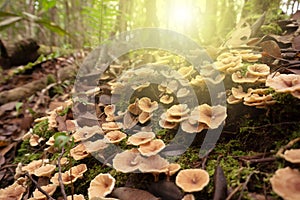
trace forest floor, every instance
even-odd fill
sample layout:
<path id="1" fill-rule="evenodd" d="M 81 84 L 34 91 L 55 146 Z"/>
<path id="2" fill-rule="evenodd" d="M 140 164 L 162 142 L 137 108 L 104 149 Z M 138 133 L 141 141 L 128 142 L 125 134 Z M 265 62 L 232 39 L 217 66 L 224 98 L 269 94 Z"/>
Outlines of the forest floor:
<path id="1" fill-rule="evenodd" d="M 0 109 L 0 176 L 1 188 L 5 188 L 14 183 L 18 177 L 27 177 L 22 195 L 24 199 L 29 199 L 35 189 L 50 183 L 51 177 L 40 177 L 20 171 L 20 163 L 25 166 L 35 160 L 46 159 L 52 164 L 62 161 L 62 157 L 66 157 L 69 163 L 65 166 L 57 166 L 55 171 L 66 171 L 72 166 L 87 164 L 87 169 L 82 178 L 65 185 L 64 189 L 59 189 L 49 195 L 56 199 L 60 198 L 64 195 L 81 194 L 87 199 L 90 183 L 99 173 L 110 173 L 116 180 L 115 187 L 122 187 L 137 188 L 151 193 L 166 199 L 181 199 L 185 193 L 175 185 L 175 176 L 170 176 L 170 181 L 166 181 L 166 177 L 164 173 L 159 174 L 159 182 L 155 182 L 151 173 L 122 173 L 116 170 L 110 164 L 106 165 L 101 163 L 111 163 L 112 158 L 91 156 L 83 150 L 86 154 L 81 160 L 73 157 L 70 152 L 78 142 L 69 141 L 69 134 L 76 132 L 75 125 L 79 127 L 83 124 L 87 126 L 93 126 L 98 123 L 101 125 L 106 122 L 104 108 L 112 102 L 112 86 L 123 71 L 141 65 L 141 60 L 152 57 L 152 62 L 166 62 L 175 67 L 175 71 L 190 65 L 177 55 L 171 55 L 167 52 L 156 51 L 138 52 L 136 56 L 128 55 L 121 57 L 118 63 L 113 63 L 99 80 L 94 106 L 73 97 L 74 103 L 69 103 L 74 91 L 75 75 L 87 53 L 79 52 L 69 55 L 52 55 L 31 65 L 25 69 L 17 67 L 0 71 L 2 76 L 0 87 L 1 104 Z M 179 150 L 183 155 L 172 156 L 172 162 L 180 163 L 181 169 L 201 168 L 206 170 L 210 177 L 210 183 L 201 191 L 192 193 L 196 199 L 248 199 L 257 200 L 264 199 L 273 200 L 282 198 L 273 191 L 270 179 L 279 168 L 288 167 L 300 169 L 300 165 L 284 160 L 278 153 L 293 148 L 299 148 L 300 128 L 300 100 L 289 93 L 277 93 L 263 82 L 257 84 L 247 83 L 243 85 L 244 90 L 251 87 L 267 89 L 263 95 L 272 95 L 272 100 L 277 101 L 269 105 L 265 105 L 261 108 L 246 105 L 242 102 L 226 105 L 227 116 L 219 139 L 216 145 L 203 155 L 198 153 L 207 132 L 207 128 L 197 134 L 191 145 L 184 151 L 179 147 L 174 149 L 170 148 L 163 153 L 167 155 L 177 155 Z M 269 42 L 263 46 L 247 47 L 248 52 L 257 55 L 262 55 L 255 63 L 270 65 L 271 73 L 278 71 L 282 73 L 299 75 L 299 66 L 294 64 L 300 59 L 297 40 L 289 39 L 291 47 L 283 47 L 282 44 L 287 44 L 287 37 L 272 36 L 262 37 L 262 42 Z M 158 138 L 163 140 L 166 144 L 175 138 L 176 131 L 158 127 L 158 120 L 153 118 L 153 130 Z M 233 82 L 231 75 L 226 74 L 223 81 L 225 86 L 227 98 L 232 92 L 231 88 L 240 85 Z M 210 103 L 202 93 L 207 92 L 207 87 L 195 92 L 200 103 Z M 38 91 L 30 91 L 30 83 L 44 78 Z M 243 51 L 243 48 L 224 49 L 219 55 L 236 51 Z M 52 145 L 59 140 L 57 145 L 50 148 L 48 141 L 53 135 L 57 135 Z M 130 149 L 130 147 L 123 141 L 117 144 L 123 150 Z M 90 106 L 96 110 L 96 119 L 88 111 Z M 137 119 L 130 118 L 129 126 L 138 124 Z M 124 102 L 115 101 L 116 107 L 122 108 Z M 279 63 L 284 62 L 286 67 L 278 69 Z M 269 41 L 276 41 L 275 48 L 266 47 L 274 43 Z M 126 199 L 131 198 L 115 195 L 114 197 Z M 142 98 L 141 93 L 134 93 L 137 97 Z M 250 64 L 244 60 L 246 69 Z M 86 77 L 94 76 L 91 72 Z M 274 53 L 277 49 L 281 55 Z M 78 111 L 83 115 L 77 117 Z M 143 94 L 149 93 L 154 94 L 145 90 Z M 87 91 L 94 91 L 92 87 Z M 75 119 L 79 119 L 74 126 Z M 129 103 L 136 101 L 131 99 Z"/>

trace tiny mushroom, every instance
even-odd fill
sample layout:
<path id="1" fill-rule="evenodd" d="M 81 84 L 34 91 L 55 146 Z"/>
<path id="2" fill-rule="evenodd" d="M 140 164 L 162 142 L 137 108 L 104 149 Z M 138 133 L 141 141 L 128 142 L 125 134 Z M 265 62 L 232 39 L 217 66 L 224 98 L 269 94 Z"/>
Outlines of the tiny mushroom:
<path id="1" fill-rule="evenodd" d="M 170 163 L 167 167 L 167 171 L 165 172 L 167 176 L 167 181 L 170 181 L 170 176 L 171 176 L 177 172 L 179 169 L 180 171 L 181 166 L 177 163 Z"/>
<path id="2" fill-rule="evenodd" d="M 209 175 L 205 170 L 201 169 L 184 169 L 186 170 L 182 170 L 177 174 L 176 179 L 176 185 L 178 186 L 186 192 L 194 192 L 201 191 L 209 182 Z"/>
<path id="3" fill-rule="evenodd" d="M 300 186 L 299 188 L 300 182 L 300 172 L 296 169 L 292 169 L 289 167 L 285 167 L 287 168 L 278 169 L 270 180 L 272 187 L 273 191 L 286 200 L 296 200 L 300 199 Z"/>
<path id="4" fill-rule="evenodd" d="M 160 156 L 158 155 L 152 155 L 154 156 L 147 157 L 143 157 L 139 166 L 139 170 L 144 173 L 152 173 L 154 176 L 155 182 L 157 182 L 159 177 L 158 178 L 159 173 L 162 173 L 167 171 L 167 168 L 169 164 L 169 162 Z"/>
<path id="5" fill-rule="evenodd" d="M 138 101 L 140 100 L 136 99 L 134 103 L 132 103 L 128 106 L 128 110 L 131 114 L 135 115 L 139 115 L 142 111 L 139 107 L 138 105 Z"/>
<path id="6" fill-rule="evenodd" d="M 0 192 L 0 199 L 19 200 L 21 200 L 24 193 L 25 193 L 26 189 L 27 188 L 20 184 L 16 180 L 13 184 L 7 187 L 2 189 L 1 187 Z"/>
<path id="7" fill-rule="evenodd" d="M 108 131 L 119 130 L 122 128 L 123 128 L 123 124 L 119 122 L 107 122 L 102 124 L 102 128 L 104 131 Z"/>
<path id="8" fill-rule="evenodd" d="M 177 92 L 176 96 L 179 98 L 184 97 L 186 97 L 190 92 L 188 89 L 184 88 L 180 88 Z"/>
<path id="9" fill-rule="evenodd" d="M 22 171 L 28 172 L 29 174 L 33 174 L 35 170 L 41 167 L 43 163 L 43 160 L 41 159 L 39 160 L 34 160 L 31 162 L 26 166 L 22 167 Z"/>
<path id="10" fill-rule="evenodd" d="M 55 170 L 56 166 L 51 164 L 46 164 L 45 166 L 41 166 L 41 167 L 35 170 L 34 170 L 33 174 L 39 177 L 41 176 L 50 177 L 53 171 Z"/>
<path id="11" fill-rule="evenodd" d="M 61 174 L 62 182 L 63 184 L 67 185 L 75 182 L 78 178 L 82 178 L 84 173 L 87 171 L 87 168 L 86 164 L 80 164 L 78 165 L 73 167 L 67 171 Z M 49 180 L 54 184 L 59 185 L 59 183 L 58 179 L 59 173 L 55 173 L 55 175 Z"/>
<path id="12" fill-rule="evenodd" d="M 30 137 L 29 142 L 30 146 L 38 146 L 40 142 L 44 140 L 45 139 L 35 134 L 32 134 Z"/>
<path id="13" fill-rule="evenodd" d="M 181 67 L 178 71 L 179 75 L 180 74 L 185 78 L 186 78 L 193 74 L 195 70 L 194 69 L 192 64 L 191 66 L 187 67 Z"/>
<path id="14" fill-rule="evenodd" d="M 143 124 L 150 120 L 153 115 L 152 113 L 145 112 L 143 111 L 138 117 L 138 121 L 142 124 Z"/>
<path id="15" fill-rule="evenodd" d="M 137 133 L 133 135 L 131 135 L 128 139 L 128 144 L 135 145 L 137 146 L 143 144 L 150 142 L 155 137 L 155 133 L 153 132 L 142 132 L 142 131 Z"/>
<path id="16" fill-rule="evenodd" d="M 289 149 L 291 150 L 286 150 L 283 155 L 284 159 L 292 163 L 300 163 L 300 149 Z"/>
<path id="17" fill-rule="evenodd" d="M 138 170 L 141 159 L 142 158 L 139 153 L 131 150 L 126 150 L 116 155 L 113 160 L 113 166 L 116 170 L 121 172 L 124 173 L 135 172 L 133 171 Z"/>
<path id="18" fill-rule="evenodd" d="M 51 196 L 52 195 L 53 195 L 57 187 L 57 185 L 53 184 L 48 184 L 50 185 L 42 186 L 41 187 L 45 192 Z M 37 189 L 35 189 L 33 193 L 33 195 L 34 199 L 38 200 L 42 200 L 46 198 L 46 195 L 45 195 Z"/>
<path id="19" fill-rule="evenodd" d="M 205 123 L 199 122 L 195 120 L 190 116 L 189 118 L 181 123 L 181 126 L 182 130 L 188 133 L 195 133 L 200 132 L 204 129 L 208 129 L 209 128 Z"/>
<path id="20" fill-rule="evenodd" d="M 257 76 L 255 76 L 249 73 L 250 72 L 245 72 L 247 73 L 243 76 L 241 72 L 242 71 L 235 71 L 237 72 L 233 73 L 231 77 L 233 82 L 238 83 L 254 83 L 260 78 Z"/>
<path id="21" fill-rule="evenodd" d="M 207 104 L 202 104 L 202 105 L 195 107 L 195 108 L 191 113 L 191 119 L 195 120 L 198 122 L 200 122 L 206 124 L 209 128 L 213 129 L 217 128 L 223 123 L 227 116 L 226 111 L 226 107 L 220 105 L 214 106 L 210 106 Z"/>
<path id="22" fill-rule="evenodd" d="M 98 175 L 90 182 L 90 186 L 88 189 L 88 195 L 89 199 L 96 198 L 104 197 L 107 195 L 111 193 L 115 185 L 115 181 L 116 181 L 109 173 L 103 174 L 102 173 Z"/>
<path id="23" fill-rule="evenodd" d="M 252 75 L 257 76 L 268 76 L 270 73 L 270 67 L 268 65 L 264 64 L 252 64 L 254 65 L 250 65 L 247 67 L 247 71 Z"/>
<path id="24" fill-rule="evenodd" d="M 73 137 L 75 142 L 83 141 L 88 139 L 95 135 L 95 134 L 99 134 L 103 135 L 103 131 L 101 129 L 98 125 L 94 126 L 90 126 L 92 127 L 87 126 L 81 127 L 83 128 L 78 128 L 72 136 Z"/>
<path id="25" fill-rule="evenodd" d="M 124 133 L 120 131 L 111 131 L 107 133 L 106 133 L 104 137 L 108 142 L 113 144 L 118 143 L 127 137 L 128 136 Z"/>
<path id="26" fill-rule="evenodd" d="M 151 102 L 151 99 L 147 97 L 144 97 L 139 100 L 138 101 L 138 105 L 141 110 L 145 112 L 150 113 L 157 109 L 158 107 L 158 103 L 155 101 Z"/>
<path id="27" fill-rule="evenodd" d="M 107 105 L 106 107 L 105 105 L 104 112 L 106 116 L 106 121 L 113 121 L 115 118 L 115 114 L 114 114 L 116 109 L 115 105 Z"/>
<path id="28" fill-rule="evenodd" d="M 79 160 L 83 159 L 88 156 L 89 156 L 89 154 L 86 149 L 86 146 L 82 143 L 79 144 L 70 150 L 70 156 L 74 158 L 75 160 Z"/>
<path id="29" fill-rule="evenodd" d="M 187 194 L 180 200 L 195 200 L 195 198 L 193 194 Z"/>
<path id="30" fill-rule="evenodd" d="M 268 86 L 272 88 L 277 92 L 291 92 L 300 91 L 300 75 L 296 74 L 281 74 L 277 73 L 276 75 L 272 74 L 268 76 L 266 82 L 266 86 Z"/>
<path id="31" fill-rule="evenodd" d="M 88 153 L 91 153 L 99 151 L 104 149 L 109 146 L 108 145 L 105 141 L 106 140 L 102 140 L 98 139 L 99 140 L 91 141 L 87 141 L 83 143 L 86 149 L 87 154 Z"/>
<path id="32" fill-rule="evenodd" d="M 71 195 L 67 196 L 67 200 L 85 200 L 84 196 L 81 194 L 80 195 L 74 194 L 75 195 Z"/>
<path id="33" fill-rule="evenodd" d="M 155 155 L 161 151 L 161 150 L 165 148 L 165 144 L 164 144 L 163 140 L 159 139 L 154 139 L 149 142 L 144 144 L 140 144 L 139 148 L 138 149 L 139 152 L 144 156 L 151 156 Z"/>
<path id="34" fill-rule="evenodd" d="M 164 94 L 161 98 L 160 96 L 160 102 L 164 104 L 170 104 L 174 101 L 174 97 L 170 95 L 165 94 L 165 96 Z"/>

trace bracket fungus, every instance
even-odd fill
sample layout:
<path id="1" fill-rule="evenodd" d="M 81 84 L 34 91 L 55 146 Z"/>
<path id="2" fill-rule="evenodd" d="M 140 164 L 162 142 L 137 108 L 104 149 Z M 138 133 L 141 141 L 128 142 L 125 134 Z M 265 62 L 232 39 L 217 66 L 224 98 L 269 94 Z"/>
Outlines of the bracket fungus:
<path id="1" fill-rule="evenodd" d="M 108 173 L 104 174 L 100 173 L 102 174 L 97 175 L 90 183 L 90 187 L 88 189 L 88 195 L 89 199 L 96 198 L 104 197 L 112 192 L 113 189 L 115 185 L 116 180 L 109 174 Z"/>
<path id="2" fill-rule="evenodd" d="M 127 141 L 128 143 L 128 144 L 137 146 L 143 144 L 150 142 L 151 140 L 155 138 L 155 133 L 153 132 L 146 132 L 140 131 L 142 132 L 139 132 L 135 134 L 130 136 Z"/>
<path id="3" fill-rule="evenodd" d="M 155 101 L 151 101 L 151 99 L 147 97 L 144 97 L 138 100 L 138 105 L 141 110 L 145 112 L 150 113 L 156 110 L 157 108 L 158 110 L 158 103 Z"/>
<path id="4" fill-rule="evenodd" d="M 186 170 L 182 170 L 177 174 L 176 179 L 176 185 L 178 186 L 186 192 L 194 192 L 201 191 L 209 182 L 209 175 L 205 170 L 201 169 L 184 169 Z"/>
<path id="5" fill-rule="evenodd" d="M 20 169 L 23 169 L 21 170 L 29 173 L 29 174 L 33 174 L 35 170 L 41 167 L 43 163 L 43 160 L 41 159 L 39 160 L 34 160 L 25 166 L 24 166 Z"/>
<path id="6" fill-rule="evenodd" d="M 231 77 L 232 81 L 236 83 L 256 83 L 254 82 L 258 81 L 259 77 L 253 75 L 248 72 L 245 73 L 245 75 L 242 75 L 241 71 L 237 71 L 235 72 L 231 75 Z"/>
<path id="7" fill-rule="evenodd" d="M 189 119 L 192 117 L 189 117 L 189 118 L 181 123 L 181 126 L 182 130 L 188 133 L 196 133 L 200 132 L 205 129 L 206 129 L 210 128 L 205 123 L 199 122 L 193 119 Z"/>
<path id="8" fill-rule="evenodd" d="M 107 131 L 119 130 L 123 128 L 123 124 L 119 122 L 105 122 L 107 123 L 103 123 L 101 127 L 104 131 L 109 132 Z"/>
<path id="9" fill-rule="evenodd" d="M 299 200 L 300 198 L 300 186 L 299 188 L 300 182 L 300 173 L 299 171 L 295 169 L 291 169 L 290 167 L 285 167 L 287 168 L 278 169 L 275 173 L 271 178 L 270 180 L 272 187 L 273 191 L 286 200 Z"/>
<path id="10" fill-rule="evenodd" d="M 230 68 L 235 68 L 240 66 L 242 62 L 242 60 L 241 56 L 230 54 L 232 53 L 223 53 L 217 57 L 217 61 L 215 62 L 214 63 L 215 68 L 220 71 L 225 72 Z"/>
<path id="11" fill-rule="evenodd" d="M 87 153 L 91 153 L 99 151 L 104 149 L 108 147 L 108 144 L 103 140 L 97 139 L 99 140 L 91 141 L 86 141 L 83 143 L 85 147 Z"/>
<path id="12" fill-rule="evenodd" d="M 138 119 L 138 120 L 141 124 L 145 124 L 146 122 L 150 120 L 153 115 L 152 113 L 144 112 L 143 110 L 143 112 L 139 114 Z"/>
<path id="13" fill-rule="evenodd" d="M 164 104 L 170 104 L 174 101 L 174 97 L 170 95 L 165 94 L 165 96 L 164 94 L 161 98 L 160 96 L 160 102 Z"/>
<path id="14" fill-rule="evenodd" d="M 104 135 L 102 134 L 104 134 L 100 127 L 97 125 L 95 126 L 85 126 L 81 128 L 78 128 L 72 136 L 73 137 L 75 142 L 78 142 L 86 140 L 92 137 L 96 134 Z"/>
<path id="15" fill-rule="evenodd" d="M 87 171 L 87 167 L 86 164 L 80 164 L 78 165 L 73 167 L 65 172 L 61 174 L 62 182 L 63 184 L 67 185 L 75 182 L 78 178 L 82 178 L 84 173 Z M 59 183 L 58 179 L 59 173 L 55 173 L 55 175 L 49 180 L 54 184 L 59 185 Z"/>
<path id="16" fill-rule="evenodd" d="M 151 173 L 155 176 L 154 177 L 156 183 L 158 181 L 158 177 L 159 173 L 163 173 L 167 171 L 167 167 L 169 166 L 169 162 L 160 156 L 158 155 L 152 155 L 154 156 L 146 157 L 142 157 L 142 158 L 141 162 L 139 166 L 139 170 L 144 173 Z"/>
<path id="17" fill-rule="evenodd" d="M 268 76 L 270 73 L 270 67 L 268 65 L 264 64 L 252 64 L 254 65 L 250 65 L 247 67 L 247 71 L 252 75 L 261 77 L 264 76 Z"/>

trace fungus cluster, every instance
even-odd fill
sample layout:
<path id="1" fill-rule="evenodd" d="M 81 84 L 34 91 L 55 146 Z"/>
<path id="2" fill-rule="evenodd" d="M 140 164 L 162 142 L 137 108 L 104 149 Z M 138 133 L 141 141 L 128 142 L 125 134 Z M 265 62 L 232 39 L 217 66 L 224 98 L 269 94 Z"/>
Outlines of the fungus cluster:
<path id="1" fill-rule="evenodd" d="M 257 108 L 264 108 L 270 105 L 272 105 L 276 103 L 277 102 L 273 99 L 273 95 L 269 93 L 268 94 L 268 89 L 256 89 L 248 88 L 248 90 L 246 94 L 243 90 L 243 88 L 240 84 L 237 88 L 233 87 L 231 90 L 231 95 L 227 98 L 227 102 L 230 104 L 236 104 L 242 102 L 243 102 L 244 105 L 250 106 L 254 106 Z"/>
<path id="2" fill-rule="evenodd" d="M 190 110 L 186 104 L 180 104 L 178 105 L 174 105 L 167 110 L 166 112 L 161 115 L 161 119 L 159 123 L 161 127 L 168 129 L 172 129 L 176 127 L 180 124 L 183 131 L 190 133 L 200 132 L 204 129 L 209 129 L 207 128 L 213 129 L 217 128 L 223 123 L 227 116 L 226 111 L 226 107 L 220 105 L 214 106 L 210 106 L 207 104 L 203 104 L 196 107 L 190 112 Z"/>
<path id="3" fill-rule="evenodd" d="M 268 76 L 266 82 L 266 86 L 268 86 L 274 89 L 276 91 L 274 92 L 283 93 L 289 93 L 293 95 L 295 97 L 299 99 L 300 99 L 300 75 L 296 74 L 281 74 L 277 72 L 276 74 L 272 74 Z"/>

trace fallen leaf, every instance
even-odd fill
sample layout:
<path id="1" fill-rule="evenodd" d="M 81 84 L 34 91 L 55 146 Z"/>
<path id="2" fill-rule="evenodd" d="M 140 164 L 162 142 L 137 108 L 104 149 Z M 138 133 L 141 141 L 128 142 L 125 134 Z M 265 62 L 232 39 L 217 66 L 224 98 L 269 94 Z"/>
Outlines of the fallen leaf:
<path id="1" fill-rule="evenodd" d="M 138 189 L 125 187 L 118 187 L 120 188 L 115 188 L 111 194 L 113 197 L 118 198 L 122 200 L 158 200 L 160 199 L 156 197 L 150 193 L 146 191 Z"/>
<path id="2" fill-rule="evenodd" d="M 267 53 L 267 54 L 276 58 L 281 58 L 282 56 L 281 57 L 281 52 L 280 48 L 276 42 L 272 40 L 268 40 L 268 41 L 261 42 L 260 45 L 262 48 L 263 52 Z"/>
<path id="3" fill-rule="evenodd" d="M 164 180 L 162 181 L 150 183 L 152 184 L 148 186 L 148 190 L 153 194 L 158 197 L 160 197 L 164 200 L 178 200 L 182 199 L 183 195 L 183 194 L 176 184 L 173 182 L 172 182 Z"/>
<path id="4" fill-rule="evenodd" d="M 226 199 L 227 195 L 227 185 L 226 178 L 224 174 L 224 172 L 220 165 L 217 165 L 216 170 L 215 168 L 214 179 L 214 191 L 213 200 L 222 200 Z"/>

